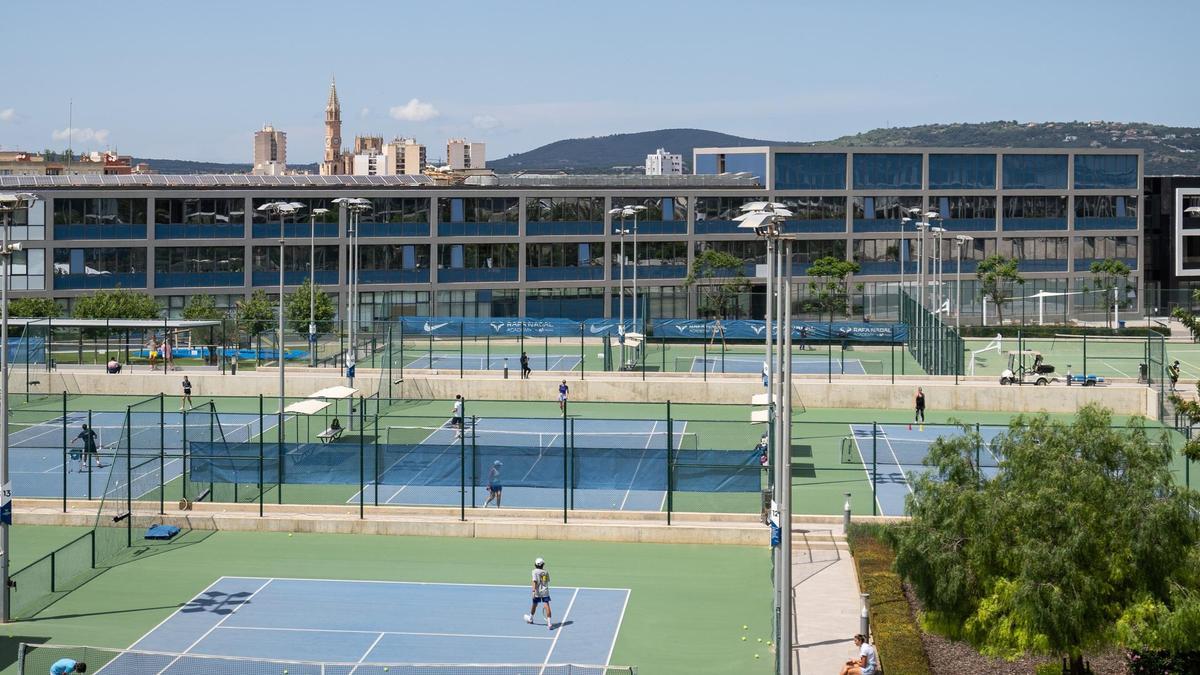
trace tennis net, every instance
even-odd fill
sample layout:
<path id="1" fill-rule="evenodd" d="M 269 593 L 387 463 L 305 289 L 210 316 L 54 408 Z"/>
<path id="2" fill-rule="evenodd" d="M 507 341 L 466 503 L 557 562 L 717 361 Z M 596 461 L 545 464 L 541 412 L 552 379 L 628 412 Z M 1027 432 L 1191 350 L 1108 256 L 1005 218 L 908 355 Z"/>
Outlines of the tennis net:
<path id="1" fill-rule="evenodd" d="M 565 433 L 558 431 L 477 430 L 469 418 L 465 423 L 466 441 L 501 447 L 530 447 L 534 448 L 563 447 Z M 593 432 L 567 431 L 575 448 L 646 448 L 661 449 L 667 446 L 668 432 L 662 431 L 630 432 Z M 387 427 L 385 438 L 388 445 L 417 444 L 444 445 L 458 440 L 456 428 L 448 423 L 441 426 L 417 426 L 395 425 Z M 699 450 L 699 438 L 696 432 L 674 432 L 672 448 L 686 450 Z"/>
<path id="2" fill-rule="evenodd" d="M 488 664 L 353 662 L 326 662 L 219 656 L 48 644 L 21 643 L 18 652 L 18 675 L 45 675 L 57 660 L 67 658 L 87 664 L 89 672 L 101 670 L 106 675 L 143 675 L 148 672 L 168 675 L 278 675 L 282 673 L 293 675 L 456 675 L 636 675 L 637 667 L 550 663 L 540 664 Z"/>
<path id="3" fill-rule="evenodd" d="M 870 431 L 841 439 L 841 459 L 843 464 L 888 465 L 919 466 L 924 464 L 930 449 L 936 440 L 891 438 L 881 430 L 874 437 Z M 974 449 L 975 466 L 990 468 L 999 467 L 1000 458 L 987 443 L 983 443 Z"/>

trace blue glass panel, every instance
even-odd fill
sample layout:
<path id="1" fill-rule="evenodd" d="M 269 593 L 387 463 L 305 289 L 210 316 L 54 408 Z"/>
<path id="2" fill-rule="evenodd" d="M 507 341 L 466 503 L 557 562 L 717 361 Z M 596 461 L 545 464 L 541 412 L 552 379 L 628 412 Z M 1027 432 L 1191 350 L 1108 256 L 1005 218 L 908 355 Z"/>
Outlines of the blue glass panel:
<path id="1" fill-rule="evenodd" d="M 146 273 L 118 273 L 116 274 L 79 274 L 55 275 L 53 285 L 56 290 L 91 289 L 130 288 L 144 288 L 146 284 Z"/>
<path id="2" fill-rule="evenodd" d="M 1074 188 L 1079 189 L 1128 188 L 1137 188 L 1138 159 L 1136 155 L 1082 154 L 1076 154 L 1074 160 Z"/>
<path id="3" fill-rule="evenodd" d="M 528 236 L 582 235 L 603 235 L 604 229 L 604 222 L 584 221 L 532 221 L 526 223 L 526 232 Z M 641 225 L 639 222 L 639 231 Z"/>
<path id="4" fill-rule="evenodd" d="M 544 296 L 530 294 L 526 299 L 526 316 L 534 318 L 564 318 L 576 320 L 582 320 L 603 316 L 603 298 L 592 296 Z"/>
<path id="5" fill-rule="evenodd" d="M 944 228 L 948 231 L 962 232 L 967 231 L 994 231 L 996 228 L 996 220 L 993 218 L 963 218 L 959 219 L 948 219 L 937 221 L 938 225 Z"/>
<path id="6" fill-rule="evenodd" d="M 279 286 L 279 273 L 276 269 L 252 272 L 252 285 L 257 286 Z M 334 270 L 319 270 L 314 274 L 317 285 L 335 285 L 338 281 L 338 272 Z M 288 286 L 301 285 L 309 275 L 307 270 L 284 271 L 284 283 Z"/>
<path id="7" fill-rule="evenodd" d="M 241 238 L 243 234 L 243 224 L 214 223 L 216 224 L 156 224 L 155 229 L 155 239 L 190 239 L 213 238 Z"/>
<path id="8" fill-rule="evenodd" d="M 155 283 L 157 288 L 223 286 L 242 286 L 244 282 L 244 276 L 242 272 L 213 272 L 209 273 L 189 272 L 155 272 Z"/>
<path id="9" fill-rule="evenodd" d="M 1067 219 L 1063 217 L 1031 218 L 1018 218 L 1006 217 L 1002 222 L 1002 230 L 1009 231 L 1040 230 L 1067 230 Z"/>
<path id="10" fill-rule="evenodd" d="M 845 189 L 846 155 L 841 153 L 776 153 L 775 158 L 775 171 L 774 182 L 776 190 L 841 189 Z"/>
<path id="11" fill-rule="evenodd" d="M 686 234 L 687 228 L 686 220 L 672 221 L 639 221 L 638 226 L 638 230 L 639 234 L 655 235 L 656 234 Z"/>
<path id="12" fill-rule="evenodd" d="M 439 270 L 437 274 L 439 283 L 483 282 L 517 281 L 517 268 L 466 268 L 450 269 L 444 268 Z"/>
<path id="13" fill-rule="evenodd" d="M 104 224 L 67 224 L 56 224 L 54 228 L 54 240 L 61 240 L 75 239 L 86 240 L 141 239 L 147 239 L 147 227 L 145 223 L 132 224 L 128 223 Z"/>
<path id="14" fill-rule="evenodd" d="M 896 232 L 901 231 L 901 221 L 897 219 L 856 218 L 854 221 L 854 230 L 857 232 Z M 910 223 L 905 229 L 910 232 L 916 231 Z"/>
<path id="15" fill-rule="evenodd" d="M 464 245 L 451 245 L 451 268 L 464 268 Z"/>
<path id="16" fill-rule="evenodd" d="M 1076 217 L 1075 222 L 1075 229 L 1080 230 L 1121 229 L 1137 229 L 1137 219 L 1133 217 L 1113 217 L 1109 218 L 1099 217 Z"/>
<path id="17" fill-rule="evenodd" d="M 725 154 L 725 172 L 729 173 L 746 172 L 762 179 L 766 177 L 766 154 L 760 153 L 751 153 L 745 154 L 735 153 Z"/>
<path id="18" fill-rule="evenodd" d="M 643 265 L 638 267 L 637 273 L 639 279 L 651 279 L 682 278 L 687 276 L 687 265 L 659 265 L 647 266 Z M 633 265 L 626 265 L 624 272 L 627 282 L 633 278 Z M 619 266 L 613 265 L 612 278 L 618 278 L 620 274 Z"/>
<path id="19" fill-rule="evenodd" d="M 1074 259 L 1074 268 L 1076 272 L 1089 272 L 1092 264 L 1096 262 L 1105 262 L 1101 259 L 1092 258 L 1090 259 Z M 1122 262 L 1132 270 L 1136 270 L 1138 262 L 1137 258 L 1115 258 Z"/>
<path id="20" fill-rule="evenodd" d="M 286 222 L 284 226 L 284 238 L 289 239 L 309 238 L 310 234 L 316 237 L 339 237 L 338 223 L 316 223 L 315 228 L 310 229 L 310 224 L 306 222 Z M 264 223 L 258 222 L 252 223 L 252 238 L 265 238 L 280 239 L 280 225 L 278 221 Z"/>
<path id="21" fill-rule="evenodd" d="M 996 156 L 992 154 L 929 154 L 929 189 L 994 189 L 996 184 Z"/>
<path id="22" fill-rule="evenodd" d="M 899 263 L 896 261 L 875 261 L 871 262 L 864 262 L 860 263 L 860 274 L 867 275 L 899 274 Z"/>
<path id="23" fill-rule="evenodd" d="M 746 230 L 739 230 L 739 222 L 726 220 L 697 220 L 695 224 L 695 230 L 696 234 L 745 234 Z"/>
<path id="24" fill-rule="evenodd" d="M 1036 272 L 1054 272 L 1067 270 L 1067 260 L 1063 259 L 1048 259 L 1044 260 L 1019 260 L 1018 267 L 1019 271 Z"/>
<path id="25" fill-rule="evenodd" d="M 602 266 L 589 266 L 555 267 L 527 267 L 526 272 L 526 280 L 531 281 L 589 280 L 602 280 L 604 271 Z"/>
<path id="26" fill-rule="evenodd" d="M 464 199 L 460 198 L 453 198 L 450 200 L 451 212 L 450 222 L 463 222 L 465 219 L 465 206 Z"/>
<path id="27" fill-rule="evenodd" d="M 361 270 L 358 275 L 360 283 L 366 284 L 403 283 L 429 283 L 429 269 L 402 269 L 400 270 Z"/>
<path id="28" fill-rule="evenodd" d="M 855 154 L 853 160 L 853 184 L 856 189 L 872 188 L 887 189 L 921 189 L 921 155 L 909 153 L 898 154 Z"/>
<path id="29" fill-rule="evenodd" d="M 714 154 L 700 154 L 696 156 L 695 174 L 718 174 L 718 155 Z"/>
<path id="30" fill-rule="evenodd" d="M 430 231 L 429 223 L 385 222 L 359 222 L 359 236 L 364 237 L 395 237 L 428 236 Z"/>
<path id="31" fill-rule="evenodd" d="M 836 218 L 834 219 L 790 220 L 785 221 L 783 230 L 789 233 L 830 232 L 845 232 L 846 226 L 844 218 Z"/>
<path id="32" fill-rule="evenodd" d="M 1003 158 L 1003 189 L 1063 189 L 1067 187 L 1067 155 L 1030 155 L 1006 154 Z"/>
<path id="33" fill-rule="evenodd" d="M 518 226 L 517 222 L 475 223 L 443 223 L 438 224 L 438 236 L 445 237 L 470 236 L 499 236 L 516 237 L 518 232 Z"/>
<path id="34" fill-rule="evenodd" d="M 416 255 L 415 257 L 416 250 L 414 246 L 404 246 L 401 251 L 402 253 L 402 267 L 405 269 L 414 269 L 416 266 Z"/>

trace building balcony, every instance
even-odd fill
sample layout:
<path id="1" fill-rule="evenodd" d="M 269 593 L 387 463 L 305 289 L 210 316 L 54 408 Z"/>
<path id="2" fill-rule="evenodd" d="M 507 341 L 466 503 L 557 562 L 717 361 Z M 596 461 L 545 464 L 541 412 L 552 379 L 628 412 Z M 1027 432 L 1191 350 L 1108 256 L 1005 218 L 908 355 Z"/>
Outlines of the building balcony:
<path id="1" fill-rule="evenodd" d="M 430 232 L 430 226 L 428 222 L 359 222 L 359 237 L 428 237 Z"/>
<path id="2" fill-rule="evenodd" d="M 739 228 L 740 223 L 732 220 L 696 220 L 695 225 L 695 234 L 699 235 L 716 234 L 754 234 L 750 231 Z"/>
<path id="3" fill-rule="evenodd" d="M 577 236 L 581 235 L 602 236 L 604 232 L 604 223 L 595 221 L 531 221 L 526 223 L 526 236 Z"/>
<path id="4" fill-rule="evenodd" d="M 638 221 L 638 235 L 685 235 L 687 232 L 687 221 L 658 221 L 648 220 L 648 221 Z M 619 228 L 619 219 L 614 222 L 614 228 Z"/>
<path id="5" fill-rule="evenodd" d="M 171 239 L 197 239 L 220 238 L 242 238 L 244 233 L 244 226 L 240 222 L 235 224 L 225 223 L 203 224 L 175 224 L 159 223 L 155 225 L 155 238 L 160 240 Z"/>
<path id="6" fill-rule="evenodd" d="M 957 232 L 986 231 L 996 231 L 996 220 L 993 216 L 992 218 L 957 218 L 940 220 L 936 222 L 937 226 L 943 227 L 946 231 Z"/>
<path id="7" fill-rule="evenodd" d="M 437 272 L 438 283 L 500 282 L 514 282 L 518 280 L 518 270 L 515 266 L 508 268 L 440 268 Z"/>
<path id="8" fill-rule="evenodd" d="M 1007 231 L 1055 230 L 1067 230 L 1067 217 L 1030 218 L 1004 218 L 1002 222 L 1002 230 Z"/>
<path id="9" fill-rule="evenodd" d="M 458 237 L 491 236 L 518 237 L 518 223 L 504 221 L 502 222 L 460 223 L 438 223 L 438 237 Z"/>
<path id="10" fill-rule="evenodd" d="M 241 287 L 244 282 L 244 272 L 239 271 L 235 272 L 155 272 L 155 288 L 225 287 Z"/>
<path id="11" fill-rule="evenodd" d="M 266 270 L 264 271 L 253 271 L 252 276 L 252 285 L 265 287 L 279 286 L 279 272 L 275 270 Z M 284 271 L 284 283 L 288 286 L 299 286 L 310 276 L 308 270 Z M 315 282 L 319 285 L 336 285 L 338 281 L 338 272 L 334 270 L 318 270 L 315 274 Z"/>
<path id="12" fill-rule="evenodd" d="M 105 223 L 103 224 L 56 224 L 54 228 L 54 240 L 107 240 L 130 239 L 147 239 L 147 227 L 145 223 Z"/>
<path id="13" fill-rule="evenodd" d="M 114 273 L 104 272 L 92 274 L 55 274 L 53 286 L 55 290 L 101 289 L 123 288 L 146 288 L 146 272 L 122 273 Z"/>
<path id="14" fill-rule="evenodd" d="M 1040 259 L 1038 260 L 1018 260 L 1018 269 L 1022 272 L 1063 272 L 1067 271 L 1067 259 Z"/>
<path id="15" fill-rule="evenodd" d="M 687 264 L 675 265 L 668 264 L 658 265 L 644 265 L 637 265 L 637 274 L 639 279 L 677 279 L 686 277 L 688 272 Z M 627 282 L 633 278 L 634 272 L 634 266 L 627 264 L 624 268 L 624 277 Z M 616 280 L 620 275 L 620 266 L 613 266 L 611 279 Z"/>
<path id="16" fill-rule="evenodd" d="M 560 281 L 593 280 L 599 281 L 604 279 L 604 267 L 597 265 L 589 265 L 585 266 L 551 267 L 526 267 L 526 281 Z"/>
<path id="17" fill-rule="evenodd" d="M 1078 258 L 1074 260 L 1074 270 L 1077 272 L 1083 272 L 1090 273 L 1090 268 L 1093 263 L 1105 261 L 1103 259 L 1089 258 Z M 1136 258 L 1116 258 L 1130 268 L 1130 270 L 1138 270 L 1138 262 Z"/>
<path id="18" fill-rule="evenodd" d="M 359 284 L 411 284 L 428 283 L 430 278 L 429 268 L 417 269 L 359 270 L 358 275 Z"/>
<path id="19" fill-rule="evenodd" d="M 287 239 L 310 239 L 310 225 L 308 221 L 286 222 L 283 230 L 284 236 L 280 237 L 280 225 L 278 221 L 266 223 L 256 222 L 252 225 L 252 238 Z M 311 236 L 321 238 L 336 237 L 340 236 L 338 223 L 316 223 L 311 232 Z"/>
<path id="20" fill-rule="evenodd" d="M 1137 229 L 1137 218 L 1133 217 L 1076 217 L 1074 224 L 1075 230 L 1114 230 Z"/>

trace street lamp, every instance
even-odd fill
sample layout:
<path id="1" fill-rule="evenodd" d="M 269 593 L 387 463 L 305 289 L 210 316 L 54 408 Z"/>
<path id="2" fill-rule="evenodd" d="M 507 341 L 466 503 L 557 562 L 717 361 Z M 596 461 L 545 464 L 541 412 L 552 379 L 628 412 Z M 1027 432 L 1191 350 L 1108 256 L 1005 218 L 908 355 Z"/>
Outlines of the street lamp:
<path id="1" fill-rule="evenodd" d="M 348 354 L 346 368 L 349 386 L 353 387 L 357 354 L 356 343 L 358 244 L 358 225 L 360 213 L 373 209 L 372 201 L 364 198 L 340 197 L 332 201 L 348 211 L 349 260 L 348 265 L 348 295 L 347 311 L 349 327 Z"/>
<path id="2" fill-rule="evenodd" d="M 955 321 L 957 331 L 960 327 L 961 309 L 961 251 L 964 245 L 974 239 L 971 235 L 955 235 L 956 273 Z"/>
<path id="3" fill-rule="evenodd" d="M 310 361 L 311 367 L 316 367 L 317 363 L 316 347 L 317 335 L 315 320 L 315 221 L 317 216 L 322 216 L 330 212 L 327 208 L 317 208 L 310 211 L 310 244 L 309 279 L 310 291 L 309 324 L 309 347 L 311 356 Z"/>
<path id="4" fill-rule="evenodd" d="M 609 216 L 619 216 L 621 220 L 621 227 L 614 232 L 620 236 L 619 302 L 619 322 L 618 335 L 622 350 L 622 368 L 624 368 L 626 359 L 625 354 L 624 290 L 624 269 L 626 262 L 624 251 L 624 241 L 627 234 L 633 234 L 634 250 L 633 289 L 633 302 L 632 309 L 633 315 L 634 333 L 638 333 L 637 295 L 637 218 L 638 214 L 646 210 L 646 206 L 638 205 L 627 205 L 622 207 L 617 207 L 609 210 Z M 628 217 L 634 217 L 634 224 L 632 230 L 626 228 L 625 224 Z"/>
<path id="5" fill-rule="evenodd" d="M 911 208 L 902 209 L 902 213 L 908 214 L 900 218 L 900 247 L 898 256 L 900 260 L 900 288 L 902 292 L 905 285 L 905 245 L 906 241 L 905 232 L 905 225 L 909 223 L 913 222 L 913 217 L 918 216 L 921 212 L 921 207 L 909 207 Z"/>
<path id="6" fill-rule="evenodd" d="M 277 356 L 279 367 L 279 395 L 278 430 L 280 449 L 283 448 L 285 427 L 284 423 L 285 393 L 285 357 L 284 340 L 285 336 L 284 319 L 285 253 L 285 216 L 293 216 L 305 206 L 302 202 L 269 202 L 258 207 L 259 211 L 269 214 L 278 215 L 280 219 L 279 262 L 278 333 Z"/>
<path id="7" fill-rule="evenodd" d="M 774 380 L 774 365 L 772 357 L 772 306 L 775 296 L 774 291 L 777 257 L 777 249 L 775 242 L 779 235 L 785 218 L 794 215 L 785 204 L 773 202 L 750 202 L 741 207 L 743 213 L 732 220 L 739 222 L 739 229 L 747 229 L 766 239 L 767 249 L 767 262 L 765 316 L 765 388 L 771 393 Z"/>
<path id="8" fill-rule="evenodd" d="M 8 623 L 11 619 L 10 586 L 10 527 L 12 523 L 12 510 L 9 471 L 9 423 L 8 402 L 9 380 L 8 345 L 8 293 L 10 262 L 12 254 L 21 251 L 21 243 L 9 243 L 8 238 L 11 214 L 19 210 L 27 210 L 38 200 L 37 195 L 26 193 L 0 194 L 0 212 L 5 217 L 0 235 L 0 261 L 2 265 L 0 287 L 0 491 L 0 573 L 0 622 Z"/>

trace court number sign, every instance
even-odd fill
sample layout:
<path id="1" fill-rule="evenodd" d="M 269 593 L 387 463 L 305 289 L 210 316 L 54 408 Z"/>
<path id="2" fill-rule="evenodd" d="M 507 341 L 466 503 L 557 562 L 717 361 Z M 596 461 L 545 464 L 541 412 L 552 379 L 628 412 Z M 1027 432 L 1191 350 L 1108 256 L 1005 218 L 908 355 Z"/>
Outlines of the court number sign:
<path id="1" fill-rule="evenodd" d="M 12 501 L 11 482 L 5 482 L 2 488 L 2 495 L 0 495 L 0 523 L 7 525 L 12 525 Z"/>

